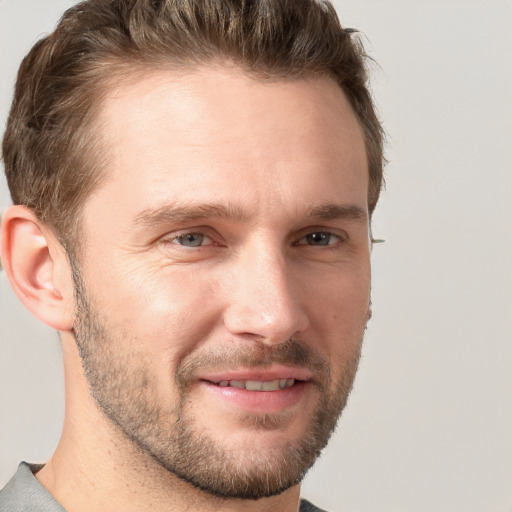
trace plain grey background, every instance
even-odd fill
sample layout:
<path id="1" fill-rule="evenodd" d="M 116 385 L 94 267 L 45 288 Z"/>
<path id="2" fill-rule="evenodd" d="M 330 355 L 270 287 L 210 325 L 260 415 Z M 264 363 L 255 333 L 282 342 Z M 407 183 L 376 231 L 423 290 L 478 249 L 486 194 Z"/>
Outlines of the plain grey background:
<path id="1" fill-rule="evenodd" d="M 387 187 L 374 219 L 374 237 L 387 239 L 373 253 L 373 316 L 366 337 L 360 371 L 348 406 L 335 437 L 305 481 L 303 494 L 327 510 L 359 512 L 512 512 L 512 26 L 512 2 L 508 0 L 341 0 L 334 2 L 344 25 L 359 28 L 365 35 L 370 55 L 378 62 L 373 71 L 373 87 L 389 137 Z M 63 416 L 63 382 L 58 336 L 29 315 L 15 298 L 3 273 L 0 279 L 0 487 L 8 480 L 20 460 L 44 461 L 56 446 Z M 21 58 L 41 35 L 51 30 L 64 8 L 74 2 L 62 0 L 0 0 L 0 124 L 7 118 L 15 74 Z M 4 178 L 0 182 L 0 209 L 10 204 Z"/>

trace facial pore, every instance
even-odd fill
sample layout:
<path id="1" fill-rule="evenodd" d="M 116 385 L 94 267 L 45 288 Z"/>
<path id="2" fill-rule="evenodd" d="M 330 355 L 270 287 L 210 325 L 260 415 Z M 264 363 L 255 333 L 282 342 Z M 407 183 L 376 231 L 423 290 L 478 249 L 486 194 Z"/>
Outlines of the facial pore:
<path id="1" fill-rule="evenodd" d="M 350 393 L 360 357 L 360 341 L 351 345 L 357 348 L 346 358 L 338 380 L 333 382 L 330 362 L 296 340 L 291 339 L 272 349 L 256 342 L 235 348 L 220 347 L 214 351 L 194 351 L 181 360 L 174 373 L 174 385 L 179 398 L 169 407 L 161 400 L 151 368 L 144 359 L 143 354 L 123 351 L 128 334 L 122 326 L 115 325 L 108 317 L 97 310 L 87 292 L 79 265 L 73 262 L 73 272 L 77 309 L 74 331 L 85 374 L 90 387 L 90 392 L 98 407 L 115 427 L 117 432 L 135 448 L 141 456 L 148 456 L 169 472 L 199 489 L 221 498 L 256 499 L 277 495 L 300 482 L 329 440 Z M 301 437 L 267 449 L 236 448 L 216 442 L 195 422 L 189 395 L 190 387 L 198 371 L 209 367 L 222 368 L 241 366 L 255 368 L 265 368 L 273 364 L 298 365 L 311 370 L 316 377 L 315 384 L 321 398 Z M 284 412 L 275 414 L 242 414 L 238 419 L 241 427 L 259 430 L 278 430 L 286 427 L 288 414 Z"/>

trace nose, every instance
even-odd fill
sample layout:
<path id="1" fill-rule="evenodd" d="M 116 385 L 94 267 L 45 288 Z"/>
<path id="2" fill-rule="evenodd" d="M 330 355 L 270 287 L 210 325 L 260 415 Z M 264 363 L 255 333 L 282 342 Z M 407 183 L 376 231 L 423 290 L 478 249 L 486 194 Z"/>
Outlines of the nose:
<path id="1" fill-rule="evenodd" d="M 306 330 L 310 322 L 304 307 L 300 303 L 300 281 L 294 280 L 284 257 L 279 251 L 270 251 L 263 249 L 259 251 L 251 251 L 246 255 L 240 257 L 230 279 L 228 296 L 228 304 L 224 312 L 224 324 L 228 331 L 235 335 L 249 336 L 267 345 L 276 345 L 284 342 Z"/>

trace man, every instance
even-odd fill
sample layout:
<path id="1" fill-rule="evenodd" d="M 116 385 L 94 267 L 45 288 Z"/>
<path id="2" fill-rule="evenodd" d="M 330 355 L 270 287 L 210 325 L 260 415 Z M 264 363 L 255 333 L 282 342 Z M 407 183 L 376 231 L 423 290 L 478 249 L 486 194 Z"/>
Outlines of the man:
<path id="1" fill-rule="evenodd" d="M 23 464 L 0 495 L 1 510 L 87 511 L 190 510 L 306 511 L 319 509 L 299 499 L 301 480 L 329 439 L 349 395 L 359 359 L 363 333 L 370 314 L 370 221 L 382 184 L 382 132 L 367 89 L 363 50 L 350 30 L 342 29 L 330 4 L 313 0 L 208 1 L 200 0 L 88 0 L 67 11 L 54 33 L 37 43 L 22 63 L 3 145 L 6 174 L 14 205 L 5 212 L 2 225 L 2 261 L 13 288 L 30 312 L 59 332 L 63 349 L 66 387 L 66 410 L 62 436 L 54 455 L 44 466 Z"/>

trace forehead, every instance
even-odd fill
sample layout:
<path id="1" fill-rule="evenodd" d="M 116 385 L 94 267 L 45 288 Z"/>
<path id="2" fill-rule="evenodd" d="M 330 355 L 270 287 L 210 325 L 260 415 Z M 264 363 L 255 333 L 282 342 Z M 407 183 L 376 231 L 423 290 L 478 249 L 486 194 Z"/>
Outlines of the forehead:
<path id="1" fill-rule="evenodd" d="M 318 121 L 333 129 L 333 135 L 363 135 L 354 113 L 342 89 L 328 77 L 308 77 L 290 80 L 259 80 L 252 78 L 237 68 L 214 67 L 196 69 L 188 72 L 175 70 L 147 70 L 146 74 L 140 68 L 133 76 L 111 88 L 102 100 L 99 119 L 104 128 L 103 135 L 107 137 L 114 135 L 117 141 L 124 137 L 118 130 L 121 123 L 136 123 L 142 128 L 160 127 L 163 117 L 167 116 L 166 128 L 178 134 L 184 129 L 200 138 L 204 135 L 218 135 L 222 138 L 256 136 L 259 128 L 264 128 L 271 136 L 284 127 L 286 132 L 298 131 L 308 126 L 286 124 L 286 120 L 301 120 L 309 124 Z M 261 123 L 254 124 L 255 119 Z"/>
<path id="2" fill-rule="evenodd" d="M 233 196 L 250 197 L 255 205 L 306 201 L 310 207 L 321 201 L 332 202 L 341 199 L 365 203 L 368 177 L 365 146 L 359 123 L 341 88 L 328 78 L 308 78 L 278 81 L 257 81 L 237 70 L 224 68 L 213 68 L 184 73 L 173 71 L 154 71 L 111 90 L 102 103 L 97 121 L 98 130 L 108 153 L 107 179 L 94 196 L 105 201 L 127 202 L 144 208 L 179 199 L 210 202 L 214 192 L 217 202 L 233 202 Z M 341 193 L 348 197 L 336 198 Z"/>

